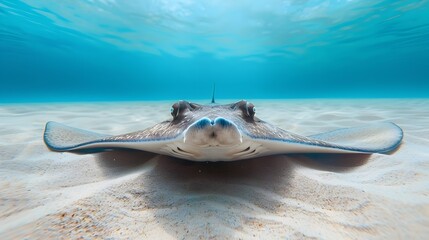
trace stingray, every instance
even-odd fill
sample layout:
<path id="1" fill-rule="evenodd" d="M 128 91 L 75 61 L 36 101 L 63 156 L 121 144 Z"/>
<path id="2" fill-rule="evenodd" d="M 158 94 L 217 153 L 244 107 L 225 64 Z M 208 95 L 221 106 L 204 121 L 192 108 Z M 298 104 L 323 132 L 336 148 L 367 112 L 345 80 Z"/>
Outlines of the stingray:
<path id="1" fill-rule="evenodd" d="M 284 130 L 260 119 L 255 116 L 256 108 L 252 103 L 242 100 L 231 104 L 219 105 L 214 104 L 202 105 L 186 101 L 179 101 L 171 107 L 172 118 L 140 131 L 112 136 L 78 129 L 54 122 L 48 122 L 45 127 L 44 140 L 47 146 L 53 151 L 71 151 L 84 152 L 103 151 L 115 149 L 135 149 L 195 161 L 233 161 L 271 155 L 295 153 L 359 153 L 363 154 L 382 153 L 388 153 L 396 149 L 401 143 L 403 136 L 403 130 L 393 123 L 389 122 L 378 123 L 349 128 L 344 128 L 309 136 L 304 136 Z"/>

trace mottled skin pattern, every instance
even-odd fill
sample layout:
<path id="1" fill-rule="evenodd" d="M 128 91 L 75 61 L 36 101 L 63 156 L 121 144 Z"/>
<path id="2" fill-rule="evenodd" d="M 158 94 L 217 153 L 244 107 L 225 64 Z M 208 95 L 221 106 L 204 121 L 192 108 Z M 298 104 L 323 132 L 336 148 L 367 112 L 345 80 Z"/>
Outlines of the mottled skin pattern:
<path id="1" fill-rule="evenodd" d="M 184 101 L 180 101 L 172 106 L 173 119 L 162 122 L 144 130 L 106 138 L 103 141 L 143 141 L 162 140 L 173 139 L 179 135 L 192 124 L 202 118 L 206 117 L 213 119 L 220 117 L 227 119 L 236 124 L 239 130 L 243 133 L 253 138 L 264 139 L 275 139 L 288 140 L 300 142 L 306 142 L 313 144 L 325 145 L 325 142 L 307 138 L 296 134 L 291 133 L 265 122 L 254 116 L 254 112 L 249 114 L 249 108 L 254 108 L 253 104 L 243 100 L 235 103 L 222 105 L 201 105 Z"/>
<path id="2" fill-rule="evenodd" d="M 242 101 L 236 103 L 223 105 L 201 105 L 184 101 L 180 101 L 173 106 L 172 109 L 176 106 L 179 110 L 177 116 L 173 116 L 173 119 L 164 121 L 149 128 L 144 130 L 121 135 L 107 138 L 104 140 L 109 141 L 109 140 L 120 141 L 145 141 L 165 139 L 171 139 L 176 137 L 179 135 L 192 124 L 202 118 L 207 117 L 214 120 L 217 117 L 222 117 L 228 119 L 236 124 L 240 130 L 244 129 L 242 125 L 248 125 L 247 128 L 250 128 L 250 132 L 255 133 L 264 131 L 268 133 L 270 132 L 269 128 L 265 128 L 265 130 L 258 130 L 257 125 L 263 126 L 267 124 L 255 117 L 251 118 L 245 115 L 245 114 L 238 106 L 246 102 Z"/>

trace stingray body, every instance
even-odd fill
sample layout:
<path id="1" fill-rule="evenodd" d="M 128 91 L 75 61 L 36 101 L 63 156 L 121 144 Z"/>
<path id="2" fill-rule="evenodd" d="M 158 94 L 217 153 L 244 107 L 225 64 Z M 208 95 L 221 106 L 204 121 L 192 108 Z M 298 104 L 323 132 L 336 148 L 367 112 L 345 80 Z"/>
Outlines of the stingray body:
<path id="1" fill-rule="evenodd" d="M 261 120 L 256 117 L 254 105 L 243 100 L 238 102 L 224 105 L 202 105 L 185 101 L 180 101 L 174 104 L 171 109 L 172 119 L 157 124 L 144 130 L 115 136 L 100 134 L 66 126 L 55 122 L 48 122 L 45 129 L 44 140 L 47 146 L 53 151 L 79 151 L 106 150 L 120 148 L 134 149 L 157 153 L 194 161 L 232 161 L 270 155 L 294 153 L 361 153 L 365 154 L 390 152 L 399 146 L 403 136 L 403 131 L 397 125 L 387 122 L 358 127 L 341 129 L 310 136 L 302 136 L 279 128 Z"/>

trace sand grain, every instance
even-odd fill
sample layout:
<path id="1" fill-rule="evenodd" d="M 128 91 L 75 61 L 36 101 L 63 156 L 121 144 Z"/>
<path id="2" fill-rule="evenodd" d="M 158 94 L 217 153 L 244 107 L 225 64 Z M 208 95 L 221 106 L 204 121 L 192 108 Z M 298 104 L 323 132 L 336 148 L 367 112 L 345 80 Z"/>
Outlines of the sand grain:
<path id="1" fill-rule="evenodd" d="M 86 238 L 93 239 L 155 238 L 160 239 L 259 239 L 263 238 L 320 239 L 424 239 L 429 233 L 429 100 L 316 100 L 286 101 L 254 101 L 258 108 L 258 117 L 294 132 L 309 135 L 342 127 L 347 127 L 376 122 L 393 121 L 405 130 L 404 144 L 392 155 L 375 154 L 368 157 L 356 155 L 293 155 L 275 156 L 230 163 L 194 163 L 169 157 L 135 151 L 119 151 L 84 155 L 51 152 L 44 145 L 42 139 L 44 124 L 51 120 L 96 131 L 115 134 L 134 131 L 150 126 L 169 117 L 170 102 L 65 104 L 2 105 L 0 111 L 0 239 L 16 239 L 20 238 L 43 239 L 47 238 L 68 239 Z"/>

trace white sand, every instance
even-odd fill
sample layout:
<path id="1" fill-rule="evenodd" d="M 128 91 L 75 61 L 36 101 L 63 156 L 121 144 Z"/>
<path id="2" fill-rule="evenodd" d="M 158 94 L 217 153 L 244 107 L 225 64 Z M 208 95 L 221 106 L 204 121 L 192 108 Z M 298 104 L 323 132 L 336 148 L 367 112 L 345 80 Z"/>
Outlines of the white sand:
<path id="1" fill-rule="evenodd" d="M 306 100 L 302 101 L 255 101 L 259 117 L 290 131 L 308 135 L 343 127 L 355 126 L 372 122 L 393 121 L 404 129 L 405 135 L 401 148 L 391 155 L 374 154 L 368 158 L 356 155 L 332 155 L 312 156 L 298 155 L 269 157 L 232 163 L 193 163 L 168 157 L 134 151 L 82 155 L 52 152 L 45 147 L 42 137 L 45 122 L 51 120 L 74 126 L 107 133 L 117 134 L 143 129 L 168 118 L 171 102 L 127 103 L 0 105 L 0 239 L 28 239 L 64 238 L 163 239 L 285 238 L 296 239 L 311 238 L 334 239 L 425 239 L 429 234 L 429 100 Z"/>

